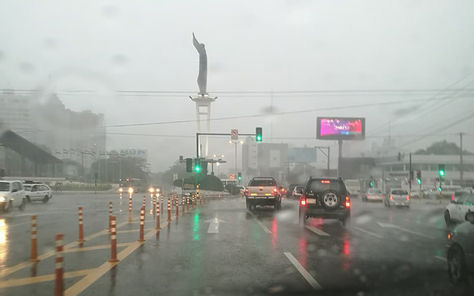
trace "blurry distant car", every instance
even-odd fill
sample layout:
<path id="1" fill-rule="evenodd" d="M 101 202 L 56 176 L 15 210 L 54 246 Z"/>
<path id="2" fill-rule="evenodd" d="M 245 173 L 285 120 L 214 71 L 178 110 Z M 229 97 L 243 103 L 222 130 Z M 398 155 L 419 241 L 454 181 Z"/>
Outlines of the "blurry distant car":
<path id="1" fill-rule="evenodd" d="M 290 184 L 287 189 L 286 193 L 286 197 L 288 198 L 292 197 L 293 191 L 296 186 L 300 186 L 297 184 Z"/>
<path id="2" fill-rule="evenodd" d="M 26 203 L 25 194 L 22 182 L 18 180 L 11 181 L 1 180 L 0 183 L 0 210 L 4 212 L 10 211 L 13 207 L 17 207 L 21 210 L 25 209 Z"/>
<path id="3" fill-rule="evenodd" d="M 455 222 L 465 222 L 468 212 L 474 212 L 474 193 L 465 192 L 461 191 L 457 191 L 454 195 L 450 203 L 446 208 L 444 214 L 444 218 L 447 225 L 449 225 Z"/>
<path id="4" fill-rule="evenodd" d="M 469 212 L 466 216 L 466 222 L 459 225 L 450 233 L 448 235 L 447 263 L 448 267 L 448 271 L 451 281 L 455 284 L 460 284 L 468 280 L 469 275 L 474 275 L 474 212 Z"/>
<path id="5" fill-rule="evenodd" d="M 245 187 L 243 186 L 238 186 L 240 191 L 240 195 L 243 196 L 244 196 L 245 192 Z"/>
<path id="6" fill-rule="evenodd" d="M 294 187 L 292 194 L 292 198 L 299 200 L 302 195 L 303 195 L 304 191 L 304 187 L 302 186 L 298 186 Z"/>
<path id="7" fill-rule="evenodd" d="M 385 194 L 379 189 L 374 188 L 370 188 L 367 193 L 363 196 L 362 197 L 362 201 L 384 201 L 385 197 Z"/>
<path id="8" fill-rule="evenodd" d="M 50 187 L 48 185 L 44 184 L 25 184 L 23 185 L 25 192 L 25 197 L 28 202 L 37 201 L 41 201 L 44 203 L 48 202 L 52 197 L 52 191 Z"/>
<path id="9" fill-rule="evenodd" d="M 410 196 L 407 190 L 402 189 L 398 188 L 399 189 L 391 189 L 390 192 L 389 196 L 386 196 L 384 200 L 384 204 L 386 207 L 397 206 L 401 206 L 409 208 L 410 206 Z"/>
<path id="10" fill-rule="evenodd" d="M 360 181 L 357 179 L 346 179 L 348 180 L 344 180 L 345 185 L 350 194 L 351 197 L 357 197 L 361 195 L 361 190 Z"/>
<path id="11" fill-rule="evenodd" d="M 279 188 L 280 193 L 282 197 L 287 195 L 287 189 L 285 187 L 281 186 Z"/>

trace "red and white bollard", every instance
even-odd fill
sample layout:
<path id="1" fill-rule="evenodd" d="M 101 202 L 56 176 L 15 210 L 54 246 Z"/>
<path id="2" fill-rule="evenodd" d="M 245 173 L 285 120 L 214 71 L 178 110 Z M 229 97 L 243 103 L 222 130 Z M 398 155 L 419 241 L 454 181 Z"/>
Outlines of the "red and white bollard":
<path id="1" fill-rule="evenodd" d="M 37 232 L 36 215 L 33 215 L 31 218 L 31 256 L 30 261 L 33 262 L 39 262 L 39 260 L 37 257 Z"/>
<path id="2" fill-rule="evenodd" d="M 164 198 L 162 195 L 161 200 L 160 210 L 161 209 L 165 208 L 164 207 Z"/>
<path id="3" fill-rule="evenodd" d="M 168 222 L 171 221 L 171 200 L 169 196 L 168 201 Z"/>
<path id="4" fill-rule="evenodd" d="M 189 198 L 190 197 L 186 196 L 186 210 L 189 211 Z"/>
<path id="5" fill-rule="evenodd" d="M 128 212 L 129 213 L 128 218 L 128 222 L 131 223 L 132 223 L 132 198 L 130 195 L 129 199 L 129 203 Z"/>
<path id="6" fill-rule="evenodd" d="M 78 207 L 78 221 L 79 225 L 78 240 L 79 245 L 82 246 L 82 244 L 84 241 L 83 223 L 83 218 L 82 207 Z"/>
<path id="7" fill-rule="evenodd" d="M 160 223 L 160 206 L 158 202 L 156 210 L 156 230 L 159 230 L 161 228 Z"/>
<path id="8" fill-rule="evenodd" d="M 144 240 L 144 230 L 145 212 L 145 207 L 143 206 L 140 211 L 140 220 L 139 237 L 139 242 L 143 242 Z"/>
<path id="9" fill-rule="evenodd" d="M 146 195 L 144 195 L 143 198 L 142 207 L 146 207 Z"/>
<path id="10" fill-rule="evenodd" d="M 182 196 L 182 201 L 181 199 L 182 203 L 182 216 L 184 216 L 185 212 L 185 198 L 186 197 Z"/>
<path id="11" fill-rule="evenodd" d="M 109 225 L 108 230 L 110 233 L 111 229 L 111 218 L 113 214 L 113 206 L 112 201 L 109 201 Z"/>
<path id="12" fill-rule="evenodd" d="M 63 296 L 64 294 L 64 285 L 63 280 L 64 276 L 63 261 L 63 234 L 59 233 L 60 234 L 56 234 L 56 248 L 55 269 L 55 296 Z"/>
<path id="13" fill-rule="evenodd" d="M 177 219 L 179 215 L 179 201 L 177 195 L 175 201 L 176 210 L 176 214 L 175 215 Z"/>
<path id="14" fill-rule="evenodd" d="M 117 247 L 116 228 L 116 218 L 115 216 L 111 216 L 110 218 L 111 224 L 110 233 L 111 251 L 111 255 L 109 261 L 110 262 L 116 262 L 120 261 L 117 258 Z"/>

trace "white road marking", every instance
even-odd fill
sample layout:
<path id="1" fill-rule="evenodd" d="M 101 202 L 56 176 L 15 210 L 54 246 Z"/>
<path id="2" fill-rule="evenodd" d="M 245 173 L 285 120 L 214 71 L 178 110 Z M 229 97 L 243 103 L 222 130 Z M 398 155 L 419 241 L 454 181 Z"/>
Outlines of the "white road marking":
<path id="1" fill-rule="evenodd" d="M 382 239 L 383 237 L 383 236 L 366 230 L 362 228 L 360 228 L 356 226 L 352 226 L 351 228 L 363 233 L 370 235 L 377 238 Z"/>
<path id="2" fill-rule="evenodd" d="M 305 228 L 316 234 L 320 236 L 330 236 L 329 234 L 323 231 L 312 226 L 306 225 L 305 224 Z"/>
<path id="3" fill-rule="evenodd" d="M 439 256 L 435 256 L 433 257 L 444 262 L 447 262 L 447 259 L 444 257 Z"/>
<path id="4" fill-rule="evenodd" d="M 212 219 L 209 225 L 208 232 L 209 233 L 219 233 L 219 222 L 218 218 L 213 218 L 215 219 Z"/>
<path id="5" fill-rule="evenodd" d="M 266 233 L 270 234 L 273 232 L 269 230 L 262 222 L 258 220 L 256 216 L 250 211 L 247 210 L 247 212 L 255 218 L 255 220 L 261 227 Z"/>
<path id="6" fill-rule="evenodd" d="M 311 274 L 306 270 L 290 252 L 284 252 L 284 254 L 293 265 L 303 277 L 311 286 L 313 289 L 318 290 L 322 288 L 321 286 Z"/>
<path id="7" fill-rule="evenodd" d="M 377 222 L 378 225 L 384 228 L 391 228 L 396 229 L 407 232 L 413 234 L 430 239 L 435 239 L 432 237 L 419 232 L 414 231 L 392 224 L 387 223 Z"/>

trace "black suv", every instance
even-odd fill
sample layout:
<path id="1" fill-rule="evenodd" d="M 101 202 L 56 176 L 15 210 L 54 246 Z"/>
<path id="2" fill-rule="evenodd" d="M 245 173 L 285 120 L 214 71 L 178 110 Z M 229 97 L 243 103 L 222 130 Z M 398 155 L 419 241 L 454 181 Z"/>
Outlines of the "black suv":
<path id="1" fill-rule="evenodd" d="M 341 178 L 310 178 L 307 183 L 304 190 L 304 194 L 301 196 L 299 204 L 299 212 L 301 221 L 304 222 L 309 218 L 314 217 L 318 218 L 337 219 L 341 221 L 344 226 L 346 221 L 350 216 L 350 212 L 351 204 L 349 194 L 343 181 Z"/>

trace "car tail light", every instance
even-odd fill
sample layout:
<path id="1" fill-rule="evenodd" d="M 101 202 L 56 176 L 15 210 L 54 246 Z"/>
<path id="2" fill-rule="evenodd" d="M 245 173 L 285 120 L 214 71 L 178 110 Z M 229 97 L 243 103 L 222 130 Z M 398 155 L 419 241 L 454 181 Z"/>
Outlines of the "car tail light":
<path id="1" fill-rule="evenodd" d="M 306 197 L 304 196 L 303 195 L 300 199 L 300 206 L 304 206 L 302 207 L 306 206 Z"/>
<path id="2" fill-rule="evenodd" d="M 381 196 L 383 200 L 385 197 L 384 195 Z"/>
<path id="3" fill-rule="evenodd" d="M 390 199 L 393 200 L 393 196 L 394 195 L 390 194 Z"/>
<path id="4" fill-rule="evenodd" d="M 411 195 L 407 195 L 407 200 L 409 201 L 411 197 L 409 196 Z"/>
<path id="5" fill-rule="evenodd" d="M 349 196 L 346 196 L 345 202 L 345 206 L 346 208 L 350 208 L 351 206 L 350 200 Z"/>
<path id="6" fill-rule="evenodd" d="M 326 184 L 330 184 L 330 180 L 321 180 L 321 183 Z"/>
<path id="7" fill-rule="evenodd" d="M 451 199 L 453 202 L 455 199 L 455 194 L 452 194 Z"/>
<path id="8" fill-rule="evenodd" d="M 248 195 L 249 193 L 249 192 L 248 188 L 245 188 L 244 193 L 244 195 Z"/>
<path id="9" fill-rule="evenodd" d="M 279 190 L 275 187 L 276 188 L 273 188 L 272 194 L 275 195 L 277 195 L 278 191 Z"/>

